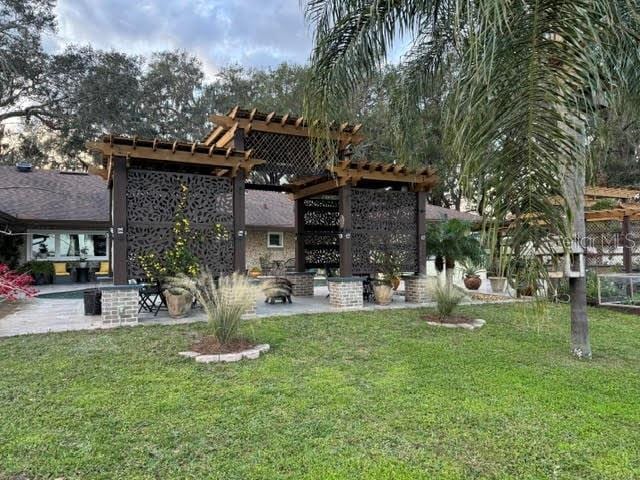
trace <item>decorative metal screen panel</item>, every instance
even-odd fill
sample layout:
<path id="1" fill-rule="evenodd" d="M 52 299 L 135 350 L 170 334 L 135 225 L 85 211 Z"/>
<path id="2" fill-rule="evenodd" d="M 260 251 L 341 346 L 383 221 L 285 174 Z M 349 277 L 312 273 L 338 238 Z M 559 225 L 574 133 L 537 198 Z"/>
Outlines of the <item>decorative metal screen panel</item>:
<path id="1" fill-rule="evenodd" d="M 144 277 L 138 261 L 139 256 L 151 253 L 161 254 L 174 244 L 173 226 L 175 214 L 181 199 L 181 189 L 183 185 L 187 187 L 187 200 L 184 212 L 190 223 L 192 234 L 189 248 L 200 260 L 201 264 L 208 267 L 215 273 L 230 273 L 233 269 L 233 210 L 232 183 L 230 179 L 197 174 L 192 174 L 136 169 L 129 169 L 127 184 L 127 244 L 128 274 L 130 278 Z"/>
<path id="2" fill-rule="evenodd" d="M 304 218 L 304 237 L 305 268 L 338 268 L 340 264 L 339 241 L 339 203 L 337 198 L 323 197 L 321 198 L 310 198 L 303 200 Z"/>
<path id="3" fill-rule="evenodd" d="M 627 243 L 631 251 L 631 255 L 632 271 L 640 271 L 640 221 L 631 220 L 629 223 L 629 232 L 627 240 Z"/>
<path id="4" fill-rule="evenodd" d="M 321 175 L 325 172 L 324 162 L 320 161 L 316 158 L 312 149 L 312 145 L 308 137 L 255 131 L 250 131 L 245 138 L 245 150 L 253 149 L 254 158 L 265 160 L 265 164 L 256 166 L 251 175 L 251 180 L 256 183 L 278 185 L 284 180 L 290 180 L 297 177 L 303 177 Z"/>
<path id="5" fill-rule="evenodd" d="M 583 247 L 586 249 L 585 262 L 587 267 L 598 267 L 623 266 L 623 253 L 621 237 L 622 231 L 622 223 L 617 220 L 609 220 L 607 221 L 598 221 L 586 222 L 586 236 Z"/>
<path id="6" fill-rule="evenodd" d="M 375 266 L 373 262 L 376 252 L 390 252 L 396 259 L 402 272 L 417 272 L 417 197 L 416 193 L 365 189 L 352 189 L 351 200 L 353 260 L 353 273 L 358 274 L 369 274 L 375 272 Z"/>

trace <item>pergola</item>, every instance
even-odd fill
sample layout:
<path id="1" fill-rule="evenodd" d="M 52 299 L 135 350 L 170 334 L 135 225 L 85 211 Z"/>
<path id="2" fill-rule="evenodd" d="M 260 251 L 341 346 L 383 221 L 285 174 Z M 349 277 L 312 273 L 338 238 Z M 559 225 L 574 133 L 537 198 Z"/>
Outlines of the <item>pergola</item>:
<path id="1" fill-rule="evenodd" d="M 142 274 L 137 258 L 145 252 L 161 252 L 173 243 L 171 228 L 181 188 L 188 188 L 189 198 L 186 212 L 198 241 L 190 247 L 205 265 L 221 273 L 245 270 L 245 188 L 277 190 L 290 193 L 295 200 L 296 268 L 299 273 L 311 268 L 338 267 L 342 277 L 374 272 L 372 253 L 387 248 L 399 259 L 403 272 L 424 274 L 426 266 L 425 233 L 426 194 L 437 181 L 434 170 L 428 167 L 410 169 L 405 166 L 350 158 L 351 147 L 363 141 L 361 126 L 347 123 L 330 125 L 327 156 L 319 160 L 314 150 L 314 125 L 309 125 L 306 119 L 288 114 L 280 115 L 235 107 L 226 115 L 212 115 L 213 129 L 199 142 L 185 142 L 118 136 L 104 136 L 100 141 L 87 143 L 88 149 L 102 154 L 105 175 L 111 188 L 112 206 L 114 284 L 122 285 Z M 228 235 L 210 235 L 212 230 L 220 231 L 221 225 Z"/>

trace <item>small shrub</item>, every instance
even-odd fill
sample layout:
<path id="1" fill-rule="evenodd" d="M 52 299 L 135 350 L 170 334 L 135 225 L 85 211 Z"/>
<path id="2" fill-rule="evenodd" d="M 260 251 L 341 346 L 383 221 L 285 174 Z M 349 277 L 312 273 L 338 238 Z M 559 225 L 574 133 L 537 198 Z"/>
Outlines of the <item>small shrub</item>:
<path id="1" fill-rule="evenodd" d="M 255 302 L 258 289 L 248 281 L 246 277 L 235 273 L 230 276 L 223 276 L 216 280 L 210 271 L 203 271 L 195 280 L 184 275 L 171 279 L 172 288 L 185 288 L 193 294 L 206 312 L 212 335 L 223 345 L 239 339 L 239 329 L 241 317 Z"/>
<path id="2" fill-rule="evenodd" d="M 53 263 L 49 261 L 33 260 L 25 263 L 15 270 L 19 273 L 25 273 L 33 275 L 39 274 L 48 275 L 52 276 L 55 275 L 55 268 Z"/>
<path id="3" fill-rule="evenodd" d="M 439 285 L 435 291 L 435 297 L 437 305 L 436 308 L 438 317 L 442 320 L 450 316 L 465 296 L 463 294 L 457 291 L 452 287 L 448 285 L 444 287 Z"/>

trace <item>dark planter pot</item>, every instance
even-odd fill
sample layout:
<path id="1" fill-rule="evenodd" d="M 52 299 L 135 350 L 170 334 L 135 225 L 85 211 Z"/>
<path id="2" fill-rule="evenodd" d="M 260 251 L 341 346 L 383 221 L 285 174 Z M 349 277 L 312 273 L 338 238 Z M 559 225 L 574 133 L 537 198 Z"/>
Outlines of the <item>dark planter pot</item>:
<path id="1" fill-rule="evenodd" d="M 444 258 L 440 256 L 436 256 L 435 259 L 434 264 L 435 262 L 435 267 L 438 272 L 442 272 L 444 268 Z"/>
<path id="2" fill-rule="evenodd" d="M 84 315 L 101 315 L 101 291 L 97 289 L 84 290 Z"/>
<path id="3" fill-rule="evenodd" d="M 480 277 L 475 275 L 473 276 L 465 276 L 464 280 L 464 284 L 467 289 L 472 290 L 478 290 L 481 285 L 482 281 Z"/>
<path id="4" fill-rule="evenodd" d="M 37 285 L 43 285 L 52 284 L 53 282 L 53 275 L 46 273 L 34 273 L 36 274 L 32 274 L 32 275 L 34 279 L 34 284 Z"/>

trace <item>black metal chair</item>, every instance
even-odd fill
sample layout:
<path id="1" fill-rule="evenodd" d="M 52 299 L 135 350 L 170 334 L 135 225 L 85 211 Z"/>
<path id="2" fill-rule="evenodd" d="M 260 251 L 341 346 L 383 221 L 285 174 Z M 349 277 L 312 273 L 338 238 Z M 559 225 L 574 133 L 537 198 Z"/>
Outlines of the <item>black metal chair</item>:
<path id="1" fill-rule="evenodd" d="M 370 302 L 374 301 L 374 296 L 373 285 L 372 280 L 370 275 L 367 275 L 363 281 L 363 301 Z"/>
<path id="2" fill-rule="evenodd" d="M 139 307 L 138 314 L 142 311 L 152 313 L 155 317 L 161 309 L 168 309 L 166 299 L 164 295 L 159 281 L 151 284 L 146 284 L 139 290 Z"/>

